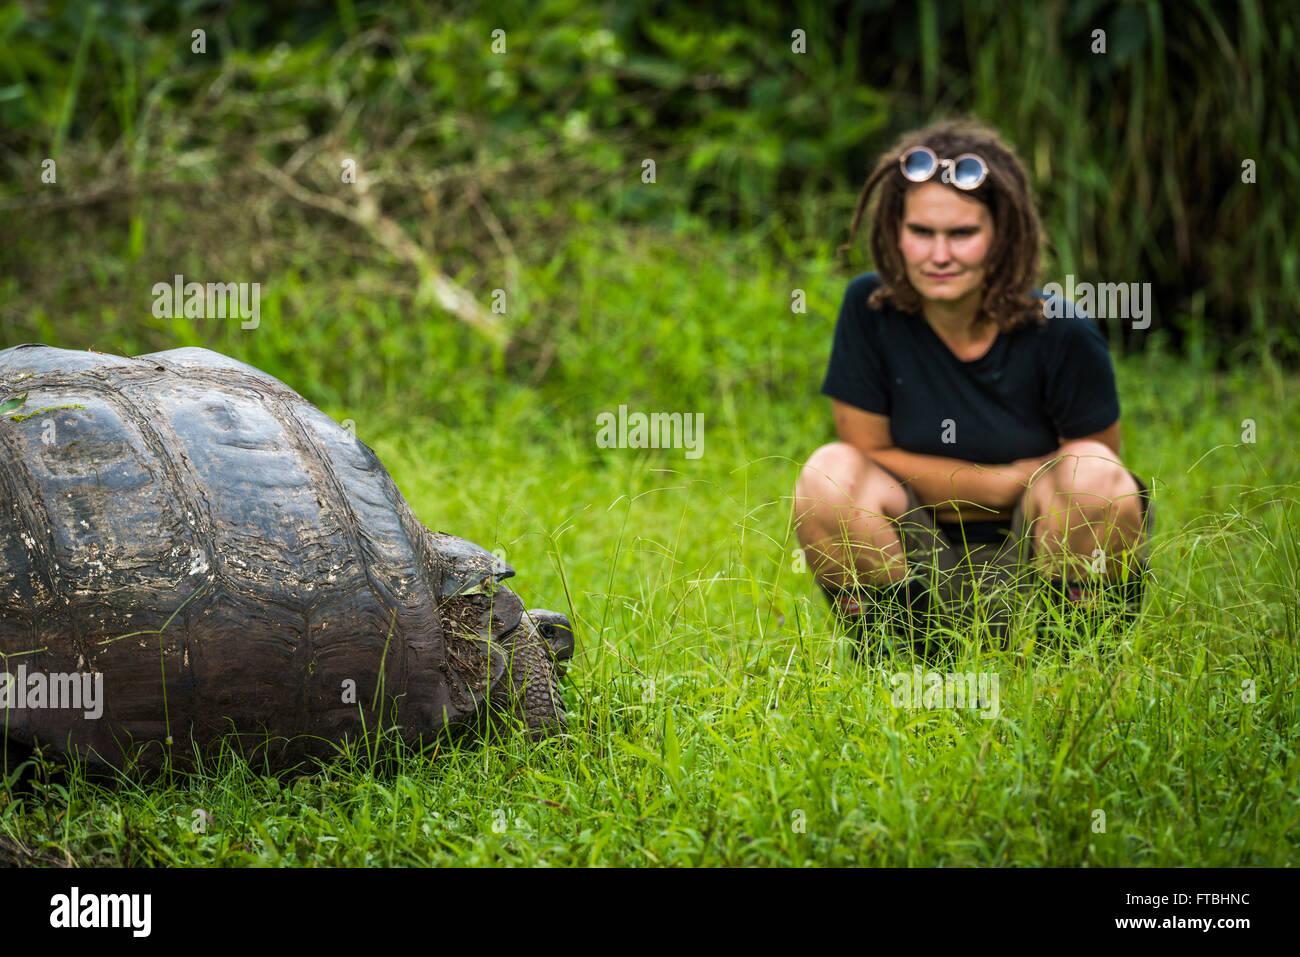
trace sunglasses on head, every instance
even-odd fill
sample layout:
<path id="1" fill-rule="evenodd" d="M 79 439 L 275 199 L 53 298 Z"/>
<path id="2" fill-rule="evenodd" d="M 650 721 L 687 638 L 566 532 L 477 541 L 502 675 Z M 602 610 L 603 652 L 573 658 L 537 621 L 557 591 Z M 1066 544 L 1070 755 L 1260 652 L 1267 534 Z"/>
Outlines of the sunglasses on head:
<path id="1" fill-rule="evenodd" d="M 951 159 L 947 158 L 941 159 L 928 146 L 913 147 L 901 155 L 899 160 L 902 173 L 907 180 L 916 183 L 926 182 L 942 169 L 941 180 L 963 190 L 973 190 L 984 182 L 988 174 L 988 167 L 984 160 L 976 154 L 966 153 Z"/>

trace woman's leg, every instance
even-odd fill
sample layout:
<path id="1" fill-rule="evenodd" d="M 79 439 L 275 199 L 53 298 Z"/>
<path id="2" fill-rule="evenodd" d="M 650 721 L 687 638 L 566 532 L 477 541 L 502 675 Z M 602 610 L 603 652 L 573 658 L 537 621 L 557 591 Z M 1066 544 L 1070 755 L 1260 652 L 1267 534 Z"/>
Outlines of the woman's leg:
<path id="1" fill-rule="evenodd" d="M 1040 575 L 1056 580 L 1079 581 L 1097 579 L 1116 581 L 1142 574 L 1144 512 L 1137 482 L 1109 447 L 1092 440 L 1076 440 L 1062 444 L 1056 461 L 1035 477 L 1026 493 L 1024 507 L 1032 545 L 1034 564 Z"/>
<path id="2" fill-rule="evenodd" d="M 837 589 L 858 585 L 882 586 L 902 580 L 907 575 L 907 564 L 897 528 L 893 522 L 908 509 L 908 496 L 896 478 L 847 443 L 836 442 L 820 447 L 806 463 L 796 483 L 794 513 L 797 534 L 814 575 L 826 588 Z"/>

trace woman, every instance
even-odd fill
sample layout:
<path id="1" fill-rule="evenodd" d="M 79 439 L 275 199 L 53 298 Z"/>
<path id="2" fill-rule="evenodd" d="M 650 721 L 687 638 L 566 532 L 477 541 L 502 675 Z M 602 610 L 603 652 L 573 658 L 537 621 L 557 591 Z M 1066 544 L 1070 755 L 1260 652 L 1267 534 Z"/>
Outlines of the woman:
<path id="1" fill-rule="evenodd" d="M 925 616 L 938 605 L 951 605 L 943 580 L 961 567 L 959 548 L 1005 572 L 1014 565 L 1029 570 L 1069 610 L 1103 611 L 1118 597 L 1131 615 L 1140 604 L 1149 503 L 1146 487 L 1120 461 L 1119 400 L 1105 339 L 1092 321 L 1064 302 L 1049 311 L 1034 284 L 1039 266 L 1040 230 L 1024 168 L 995 132 L 970 121 L 948 121 L 908 134 L 884 155 L 864 186 L 851 227 L 850 247 L 871 194 L 878 191 L 870 222 L 870 249 L 877 270 L 852 279 L 841 306 L 822 392 L 830 397 L 839 440 L 819 448 L 803 467 L 795 490 L 798 535 L 817 579 L 858 638 L 879 639 L 881 614 L 900 610 Z"/>

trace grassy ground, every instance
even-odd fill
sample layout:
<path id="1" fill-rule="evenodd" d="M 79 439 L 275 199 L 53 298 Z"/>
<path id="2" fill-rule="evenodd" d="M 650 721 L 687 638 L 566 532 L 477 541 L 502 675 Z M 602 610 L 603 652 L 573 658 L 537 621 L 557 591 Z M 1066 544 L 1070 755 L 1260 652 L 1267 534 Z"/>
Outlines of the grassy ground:
<path id="1" fill-rule="evenodd" d="M 1296 753 L 1300 468 L 1292 453 L 1300 412 L 1280 373 L 1263 367 L 1216 375 L 1195 361 L 1151 355 L 1118 362 L 1127 465 L 1153 481 L 1158 522 L 1145 616 L 1125 637 L 1092 637 L 1072 656 L 1021 635 L 1012 652 L 963 645 L 948 670 L 999 675 L 999 715 L 988 721 L 972 710 L 896 708 L 889 676 L 912 666 L 901 659 L 873 668 L 854 665 L 809 575 L 798 568 L 788 498 L 801 459 L 830 436 L 829 411 L 816 393 L 842 279 L 804 279 L 834 294 L 800 332 L 770 321 L 763 362 L 728 360 L 725 338 L 694 345 L 649 332 L 665 348 L 706 350 L 673 363 L 708 362 L 711 381 L 665 379 L 634 408 L 705 412 L 704 455 L 596 448 L 594 415 L 629 400 L 597 383 L 582 391 L 576 371 L 560 391 L 511 389 L 497 395 L 472 429 L 377 389 L 365 405 L 324 404 L 337 418 L 354 417 L 425 523 L 506 552 L 525 603 L 570 613 L 580 645 L 565 688 L 572 733 L 535 747 L 515 738 L 493 748 L 442 748 L 433 758 L 405 755 L 377 773 L 349 759 L 312 778 L 269 780 L 234 762 L 208 774 L 100 787 L 74 776 L 0 793 L 0 832 L 26 855 L 87 865 L 774 864 L 1283 865 L 1293 861 L 1300 832 L 1300 765 Z M 784 283 L 756 284 L 734 263 L 706 283 L 685 282 L 662 264 L 623 286 L 600 285 L 603 312 L 635 327 L 660 310 L 698 316 L 728 301 L 740 328 L 789 294 Z M 591 335 L 578 294 L 573 335 Z M 1254 421 L 1254 442 L 1243 442 L 1244 419 Z M 655 356 L 624 356 L 642 370 Z M 628 260 L 605 267 L 629 275 Z"/>

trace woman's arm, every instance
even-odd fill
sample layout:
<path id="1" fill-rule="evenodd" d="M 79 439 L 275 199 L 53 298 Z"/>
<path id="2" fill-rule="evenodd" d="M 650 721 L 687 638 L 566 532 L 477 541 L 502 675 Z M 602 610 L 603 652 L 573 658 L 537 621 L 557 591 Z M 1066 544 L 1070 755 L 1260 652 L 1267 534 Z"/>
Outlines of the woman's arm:
<path id="1" fill-rule="evenodd" d="M 904 480 L 921 504 L 937 506 L 937 517 L 943 521 L 954 520 L 959 516 L 968 521 L 1009 518 L 1035 470 L 1053 456 L 1021 460 L 1004 465 L 983 465 L 952 458 L 912 453 L 892 446 L 888 416 L 870 413 L 838 400 L 831 399 L 839 438 Z M 961 503 L 966 503 L 966 513 L 961 512 Z"/>

